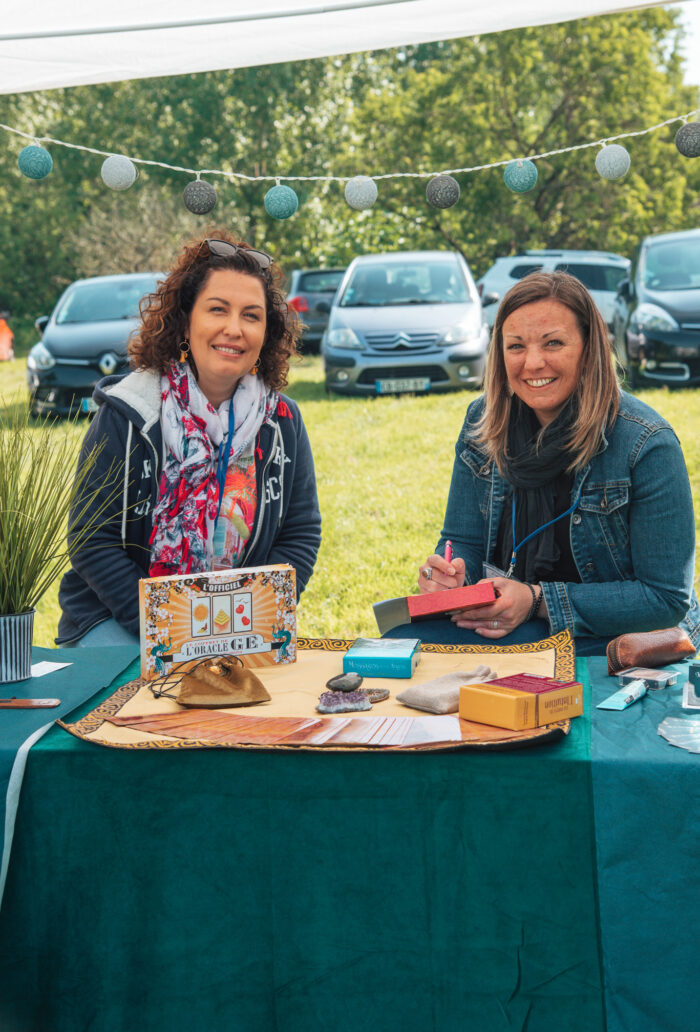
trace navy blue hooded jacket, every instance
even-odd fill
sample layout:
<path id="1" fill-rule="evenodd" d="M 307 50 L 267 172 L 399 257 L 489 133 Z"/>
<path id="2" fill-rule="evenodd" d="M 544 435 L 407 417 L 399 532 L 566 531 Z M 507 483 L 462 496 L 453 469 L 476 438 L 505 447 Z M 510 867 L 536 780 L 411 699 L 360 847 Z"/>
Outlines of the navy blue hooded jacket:
<path id="1" fill-rule="evenodd" d="M 138 580 L 148 575 L 153 510 L 157 501 L 163 460 L 160 375 L 150 370 L 140 370 L 121 376 L 108 376 L 95 387 L 94 397 L 100 407 L 87 432 L 79 461 L 79 467 L 87 451 L 103 440 L 104 446 L 86 485 L 90 489 L 97 481 L 103 485 L 100 501 L 110 500 L 99 522 L 103 523 L 85 547 L 71 555 L 72 567 L 62 578 L 58 598 L 62 610 L 56 644 L 77 640 L 97 624 L 113 616 L 131 634 L 139 636 Z M 243 567 L 287 562 L 295 568 L 298 595 L 304 589 L 312 573 L 321 539 L 321 522 L 310 443 L 298 407 L 290 398 L 282 397 L 275 413 L 260 429 L 257 442 L 256 471 L 258 504 L 253 529 L 240 562 Z"/>

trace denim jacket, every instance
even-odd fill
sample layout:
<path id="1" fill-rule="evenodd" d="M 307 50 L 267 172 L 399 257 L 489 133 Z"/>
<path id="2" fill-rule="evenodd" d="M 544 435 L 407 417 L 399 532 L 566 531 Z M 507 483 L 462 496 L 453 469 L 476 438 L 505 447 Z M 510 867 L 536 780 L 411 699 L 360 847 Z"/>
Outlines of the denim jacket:
<path id="1" fill-rule="evenodd" d="M 700 642 L 700 608 L 693 588 L 695 535 L 692 496 L 680 444 L 670 425 L 645 403 L 623 392 L 617 419 L 589 464 L 577 471 L 572 487 L 571 504 L 581 490 L 580 502 L 570 519 L 570 544 L 582 583 L 543 582 L 551 633 L 568 628 L 573 636 L 611 637 L 627 632 L 659 629 L 681 624 L 696 645 Z M 497 535 L 504 505 L 511 499 L 513 488 L 473 440 L 474 427 L 483 411 L 483 397 L 470 404 L 457 445 L 443 531 L 436 550 L 443 555 L 445 540 L 452 540 L 453 556 L 465 559 L 467 584 L 482 579 L 482 561 L 494 561 Z"/>

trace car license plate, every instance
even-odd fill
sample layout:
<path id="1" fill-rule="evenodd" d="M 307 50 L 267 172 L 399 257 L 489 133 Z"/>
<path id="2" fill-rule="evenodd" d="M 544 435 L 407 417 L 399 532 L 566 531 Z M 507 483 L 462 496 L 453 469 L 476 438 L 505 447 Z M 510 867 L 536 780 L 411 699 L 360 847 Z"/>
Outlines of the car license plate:
<path id="1" fill-rule="evenodd" d="M 379 394 L 383 394 L 407 392 L 414 392 L 429 391 L 431 382 L 429 377 L 406 377 L 404 378 L 384 379 L 375 381 L 376 391 Z"/>
<path id="2" fill-rule="evenodd" d="M 98 410 L 98 406 L 94 399 L 85 397 L 81 401 L 81 411 L 85 413 L 93 413 Z"/>

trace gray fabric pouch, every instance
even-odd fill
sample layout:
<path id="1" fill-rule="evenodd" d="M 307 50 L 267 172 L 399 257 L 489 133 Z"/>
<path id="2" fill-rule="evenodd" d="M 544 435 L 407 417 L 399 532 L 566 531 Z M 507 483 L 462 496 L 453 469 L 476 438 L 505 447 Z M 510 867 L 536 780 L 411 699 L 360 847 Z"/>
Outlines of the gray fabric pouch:
<path id="1" fill-rule="evenodd" d="M 474 670 L 457 672 L 443 675 L 420 684 L 412 685 L 396 696 L 397 700 L 409 707 L 436 714 L 457 713 L 459 704 L 459 690 L 461 686 L 470 683 L 478 683 L 495 678 L 498 674 L 485 665 L 479 665 Z"/>

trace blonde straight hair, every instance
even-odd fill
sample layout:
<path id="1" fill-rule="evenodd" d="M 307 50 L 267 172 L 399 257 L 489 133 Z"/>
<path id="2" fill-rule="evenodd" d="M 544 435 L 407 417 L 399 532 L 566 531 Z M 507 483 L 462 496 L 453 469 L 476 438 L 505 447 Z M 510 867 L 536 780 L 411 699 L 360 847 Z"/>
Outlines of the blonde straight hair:
<path id="1" fill-rule="evenodd" d="M 476 440 L 505 475 L 508 426 L 513 394 L 508 382 L 504 360 L 503 325 L 507 317 L 522 306 L 545 299 L 553 299 L 565 305 L 576 317 L 584 342 L 579 380 L 576 389 L 578 411 L 568 442 L 572 460 L 566 469 L 573 471 L 586 465 L 600 448 L 604 429 L 613 427 L 618 411 L 620 391 L 613 354 L 606 325 L 588 291 L 577 279 L 563 272 L 545 273 L 536 272 L 525 277 L 510 289 L 501 303 L 494 326 L 487 360 L 484 384 L 485 406 L 484 413 L 476 427 Z"/>

